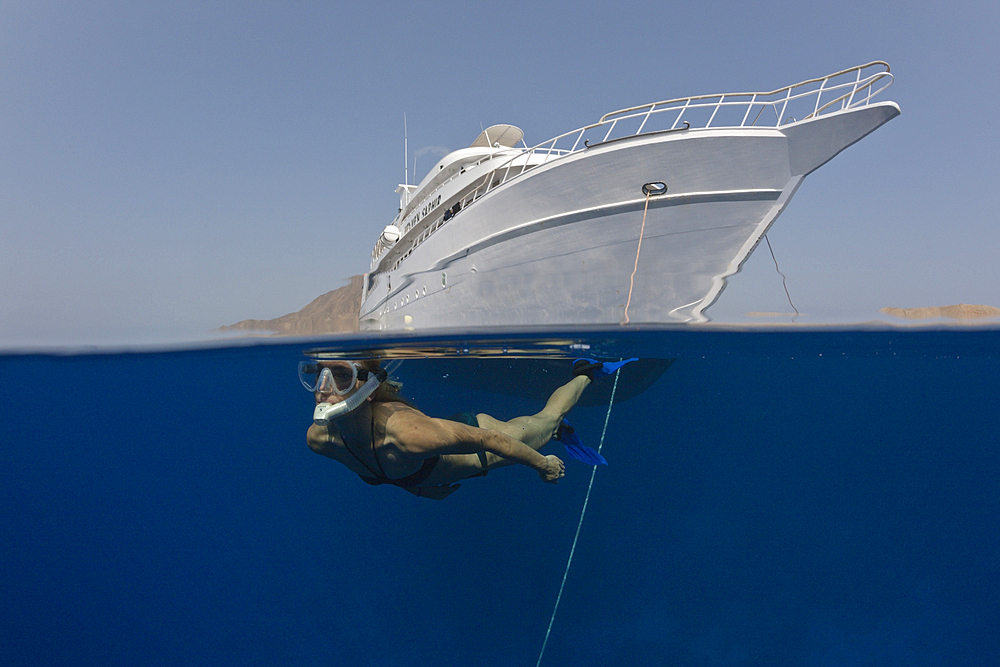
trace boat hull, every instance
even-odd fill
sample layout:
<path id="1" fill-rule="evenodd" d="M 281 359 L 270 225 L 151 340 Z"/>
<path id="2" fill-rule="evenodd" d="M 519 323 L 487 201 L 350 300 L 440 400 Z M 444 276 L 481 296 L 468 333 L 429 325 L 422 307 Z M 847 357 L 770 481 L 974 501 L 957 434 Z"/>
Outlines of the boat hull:
<path id="1" fill-rule="evenodd" d="M 486 194 L 420 244 L 395 268 L 368 284 L 359 321 L 364 330 L 525 325 L 688 322 L 708 320 L 705 313 L 787 204 L 805 176 L 900 112 L 894 103 L 882 103 L 776 128 L 703 129 L 638 136 L 593 147 L 535 168 Z M 660 181 L 668 186 L 665 194 L 645 196 L 642 186 Z"/>

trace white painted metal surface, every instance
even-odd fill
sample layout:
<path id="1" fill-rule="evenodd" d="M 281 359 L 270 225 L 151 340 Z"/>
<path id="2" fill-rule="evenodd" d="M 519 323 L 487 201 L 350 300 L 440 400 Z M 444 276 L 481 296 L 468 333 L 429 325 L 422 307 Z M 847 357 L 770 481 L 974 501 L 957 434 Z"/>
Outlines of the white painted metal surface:
<path id="1" fill-rule="evenodd" d="M 360 317 L 362 330 L 557 324 L 622 323 L 645 209 L 646 219 L 629 310 L 630 323 L 706 321 L 705 312 L 787 204 L 804 177 L 843 150 L 900 113 L 897 104 L 872 100 L 892 82 L 887 65 L 878 61 L 767 93 L 743 93 L 675 99 L 612 112 L 596 123 L 522 150 L 497 142 L 452 152 L 435 165 L 419 186 L 402 186 L 401 212 L 392 223 L 402 234 L 393 244 L 382 235 L 373 250 Z M 646 198 L 644 184 L 665 183 L 666 191 Z M 506 125 L 508 137 L 521 131 Z"/>

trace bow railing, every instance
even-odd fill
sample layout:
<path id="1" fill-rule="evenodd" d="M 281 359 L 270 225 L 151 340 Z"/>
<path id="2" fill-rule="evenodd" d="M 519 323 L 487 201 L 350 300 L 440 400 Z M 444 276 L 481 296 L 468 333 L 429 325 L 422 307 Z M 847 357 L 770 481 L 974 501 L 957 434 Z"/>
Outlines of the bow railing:
<path id="1" fill-rule="evenodd" d="M 464 199 L 466 206 L 483 195 L 535 168 L 558 158 L 613 142 L 641 136 L 701 129 L 764 127 L 778 128 L 817 117 L 867 105 L 894 81 L 887 64 L 881 60 L 865 64 L 768 92 L 718 94 L 672 99 L 615 111 L 604 115 L 598 122 L 557 136 L 533 147 L 520 150 L 510 157 L 490 155 L 465 168 L 470 169 L 494 159 L 498 165 L 479 180 L 479 184 Z M 377 245 L 372 254 L 372 269 L 376 266 L 392 244 Z M 421 194 L 417 207 L 445 186 L 449 179 L 430 192 Z M 411 249 L 416 247 L 423 239 L 410 239 Z M 408 239 L 411 223 L 401 230 Z M 422 234 L 429 235 L 433 230 L 428 228 Z M 399 217 L 394 223 L 402 223 Z"/>
<path id="2" fill-rule="evenodd" d="M 718 94 L 672 99 L 615 111 L 604 115 L 598 122 L 563 134 L 530 148 L 501 164 L 485 182 L 484 194 L 532 168 L 553 159 L 608 143 L 638 136 L 705 128 L 779 127 L 844 110 L 868 105 L 874 98 L 891 85 L 893 79 L 888 64 L 881 60 L 868 63 L 768 92 Z"/>

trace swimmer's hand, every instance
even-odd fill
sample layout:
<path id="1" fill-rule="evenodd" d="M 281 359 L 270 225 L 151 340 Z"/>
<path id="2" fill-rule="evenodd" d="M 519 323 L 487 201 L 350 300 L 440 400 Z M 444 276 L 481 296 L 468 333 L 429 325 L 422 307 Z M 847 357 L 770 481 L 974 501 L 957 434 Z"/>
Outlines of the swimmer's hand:
<path id="1" fill-rule="evenodd" d="M 436 500 L 442 500 L 461 487 L 460 483 L 452 485 L 442 485 L 418 488 L 416 487 L 407 488 L 406 490 L 418 497 Z"/>
<path id="2" fill-rule="evenodd" d="M 557 483 L 565 474 L 565 466 L 564 462 L 554 455 L 546 455 L 544 466 L 537 471 L 542 480 L 548 483 Z"/>

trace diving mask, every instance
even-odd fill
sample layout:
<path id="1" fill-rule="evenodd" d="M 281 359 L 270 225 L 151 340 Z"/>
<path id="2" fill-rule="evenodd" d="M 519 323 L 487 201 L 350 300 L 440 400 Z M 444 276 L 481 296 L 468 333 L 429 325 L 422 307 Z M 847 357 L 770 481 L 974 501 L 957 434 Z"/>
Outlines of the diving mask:
<path id="1" fill-rule="evenodd" d="M 345 399 L 336 403 L 322 402 L 317 405 L 314 412 L 314 423 L 321 426 L 328 425 L 330 421 L 346 416 L 358 408 L 388 377 L 387 371 L 383 370 L 373 373 L 353 363 L 341 361 L 324 362 L 323 366 L 314 361 L 304 361 L 299 364 L 300 382 L 312 393 L 318 392 L 322 395 L 334 393 L 340 396 L 348 394 L 356 385 L 358 378 L 365 382 L 360 388 Z"/>
<path id="2" fill-rule="evenodd" d="M 325 362 L 322 366 L 316 361 L 301 361 L 298 367 L 299 378 L 304 387 L 312 393 L 345 395 L 354 388 L 358 379 L 365 381 L 369 376 L 369 371 L 353 363 L 344 361 Z"/>

